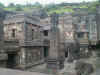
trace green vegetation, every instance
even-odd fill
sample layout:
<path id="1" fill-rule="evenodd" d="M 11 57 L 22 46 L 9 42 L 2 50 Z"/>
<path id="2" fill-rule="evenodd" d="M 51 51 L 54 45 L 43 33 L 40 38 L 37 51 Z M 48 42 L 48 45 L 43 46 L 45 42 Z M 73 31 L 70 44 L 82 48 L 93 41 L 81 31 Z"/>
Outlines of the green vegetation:
<path id="1" fill-rule="evenodd" d="M 39 3 L 37 2 L 33 4 L 28 4 L 24 5 L 16 4 L 16 5 L 12 3 L 11 2 L 8 6 L 4 6 L 1 2 L 0 4 L 0 7 L 4 9 L 4 10 L 13 11 L 27 11 L 31 10 L 35 8 L 39 9 L 42 8 L 49 14 L 52 14 L 54 12 L 61 14 L 61 13 L 68 12 L 73 12 L 73 8 L 88 8 L 88 11 L 91 12 L 96 12 L 96 7 L 99 3 L 100 4 L 98 1 L 93 1 L 95 2 L 90 2 L 88 3 L 84 2 L 79 4 L 71 3 L 67 3 L 55 4 L 51 3 L 53 4 L 49 4 L 44 7 Z"/>
<path id="2" fill-rule="evenodd" d="M 71 8 L 66 8 L 65 7 L 58 9 L 54 10 L 50 10 L 48 13 L 48 14 L 52 14 L 54 12 L 58 13 L 58 14 L 66 12 L 73 12 L 73 9 Z"/>
<path id="3" fill-rule="evenodd" d="M 4 8 L 5 7 L 1 2 L 0 4 L 0 8 Z"/>
<path id="4" fill-rule="evenodd" d="M 89 12 L 96 12 L 96 6 L 99 5 L 100 5 L 100 3 L 97 1 L 93 2 L 91 2 L 88 6 Z"/>

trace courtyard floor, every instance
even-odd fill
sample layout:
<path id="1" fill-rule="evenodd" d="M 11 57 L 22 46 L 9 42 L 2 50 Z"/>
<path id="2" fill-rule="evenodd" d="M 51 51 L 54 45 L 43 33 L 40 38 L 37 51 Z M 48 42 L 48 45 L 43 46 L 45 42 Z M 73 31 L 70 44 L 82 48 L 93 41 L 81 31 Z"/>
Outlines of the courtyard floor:
<path id="1" fill-rule="evenodd" d="M 52 69 L 48 69 L 46 68 L 46 64 L 42 64 L 35 67 L 33 67 L 27 70 L 27 71 L 31 71 L 31 72 L 40 72 L 40 73 L 44 73 L 44 74 L 54 74 L 54 75 L 76 75 L 76 73 L 75 73 L 75 63 L 76 61 L 73 62 L 73 63 L 69 63 L 67 62 L 67 59 L 65 60 L 65 62 L 64 62 L 64 69 L 58 71 L 56 71 Z M 100 75 L 100 69 L 97 69 L 97 66 L 96 65 L 100 65 L 97 63 L 100 62 L 100 60 L 97 61 L 97 59 L 98 57 L 96 56 L 96 52 L 91 53 L 94 54 L 90 58 L 80 59 L 81 61 L 84 61 L 88 63 L 92 64 L 95 70 L 94 73 L 92 75 Z M 100 59 L 100 58 L 99 59 Z M 99 67 L 100 68 L 100 67 Z M 98 73 L 98 74 L 97 74 Z"/>

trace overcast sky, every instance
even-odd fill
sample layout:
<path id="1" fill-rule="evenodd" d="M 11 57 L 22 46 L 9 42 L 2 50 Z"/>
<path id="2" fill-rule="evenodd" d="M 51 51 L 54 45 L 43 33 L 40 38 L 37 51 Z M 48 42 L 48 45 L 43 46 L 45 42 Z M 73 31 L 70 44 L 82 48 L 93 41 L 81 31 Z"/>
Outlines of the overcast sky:
<path id="1" fill-rule="evenodd" d="M 8 3 L 20 4 L 33 3 L 38 2 L 44 5 L 50 3 L 55 3 L 68 2 L 78 2 L 87 1 L 85 2 L 90 1 L 97 1 L 95 0 L 0 0 L 0 2 L 5 4 L 6 5 L 10 4 Z"/>

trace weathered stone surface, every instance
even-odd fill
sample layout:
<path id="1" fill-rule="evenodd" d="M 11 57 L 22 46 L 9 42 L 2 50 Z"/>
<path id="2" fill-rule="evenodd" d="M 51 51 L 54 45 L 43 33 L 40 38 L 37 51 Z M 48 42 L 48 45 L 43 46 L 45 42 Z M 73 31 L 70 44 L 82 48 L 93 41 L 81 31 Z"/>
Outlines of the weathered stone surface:
<path id="1" fill-rule="evenodd" d="M 3 60 L 7 60 L 8 56 L 6 53 L 1 53 L 0 56 L 0 61 Z"/>
<path id="2" fill-rule="evenodd" d="M 80 58 L 89 58 L 92 54 L 93 53 L 89 50 L 86 50 L 84 49 L 80 51 L 80 56 L 79 54 Z"/>
<path id="3" fill-rule="evenodd" d="M 70 63 L 74 61 L 72 60 L 74 60 L 72 56 L 70 56 L 67 61 L 68 62 Z"/>
<path id="4" fill-rule="evenodd" d="M 75 71 L 76 69 L 77 75 L 90 75 L 94 70 L 93 66 L 91 65 L 93 64 L 86 63 L 81 61 L 77 61 L 79 62 L 76 62 Z"/>
<path id="5" fill-rule="evenodd" d="M 58 23 L 59 23 L 59 15 L 55 13 L 54 13 L 51 15 L 51 31 L 50 32 L 52 33 L 50 34 L 51 36 L 50 36 L 51 40 L 50 40 L 50 50 L 49 50 L 49 57 L 48 58 L 47 66 L 48 68 L 52 68 L 52 69 L 62 69 L 64 67 L 64 63 L 63 63 L 64 61 L 61 60 L 61 57 L 63 57 L 64 55 L 62 56 L 62 54 L 61 53 L 63 53 L 63 50 L 61 50 L 61 41 L 60 41 L 60 29 L 59 30 Z M 62 52 L 60 53 L 60 52 Z M 63 59 L 63 58 L 62 58 Z"/>
<path id="6" fill-rule="evenodd" d="M 0 75 L 51 75 L 49 74 L 40 73 L 34 72 L 28 72 L 15 70 L 8 69 L 0 68 Z"/>
<path id="7" fill-rule="evenodd" d="M 79 56 L 80 52 L 79 54 L 80 50 L 80 48 L 79 43 L 75 41 L 75 42 L 70 44 L 68 50 L 69 48 L 68 52 L 69 50 L 68 58 L 68 62 L 73 62 L 73 60 L 76 60 L 80 58 Z"/>
<path id="8" fill-rule="evenodd" d="M 18 67 L 16 68 L 22 68 L 20 67 L 25 68 L 31 66 L 42 61 L 40 60 L 43 60 L 43 53 L 44 55 L 43 49 L 44 51 L 43 46 L 44 46 L 43 39 L 42 35 L 43 33 L 41 29 L 41 27 L 39 23 L 39 19 L 40 21 L 39 17 L 34 15 L 33 17 L 31 13 L 29 14 L 21 13 L 23 14 L 19 13 L 15 13 L 17 14 L 12 14 L 11 16 L 11 14 L 6 16 L 6 19 L 3 21 L 4 25 L 4 44 L 6 52 L 8 55 L 8 60 L 6 61 L 9 65 L 9 62 L 11 67 L 13 66 L 14 68 Z M 14 67 L 13 65 L 14 63 Z"/>

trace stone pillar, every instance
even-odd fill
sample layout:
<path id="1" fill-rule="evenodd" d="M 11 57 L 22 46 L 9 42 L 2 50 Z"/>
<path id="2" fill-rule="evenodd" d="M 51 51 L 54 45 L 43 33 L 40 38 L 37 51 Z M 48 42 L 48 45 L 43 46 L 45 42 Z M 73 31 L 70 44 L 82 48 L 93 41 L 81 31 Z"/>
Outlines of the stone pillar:
<path id="1" fill-rule="evenodd" d="M 21 48 L 20 55 L 20 67 L 21 69 L 25 69 L 26 65 L 26 55 L 25 48 Z"/>
<path id="2" fill-rule="evenodd" d="M 47 62 L 47 67 L 53 69 L 61 69 L 62 67 L 63 64 L 64 66 L 63 60 L 60 59 L 64 59 L 60 56 L 60 50 L 61 52 L 60 47 L 60 39 L 59 35 L 60 37 L 59 33 L 58 22 L 58 14 L 55 13 L 51 15 L 51 25 L 52 23 L 51 27 L 50 38 L 51 36 L 50 43 L 50 47 L 49 54 Z"/>

